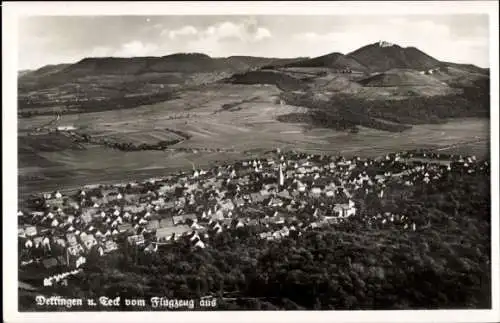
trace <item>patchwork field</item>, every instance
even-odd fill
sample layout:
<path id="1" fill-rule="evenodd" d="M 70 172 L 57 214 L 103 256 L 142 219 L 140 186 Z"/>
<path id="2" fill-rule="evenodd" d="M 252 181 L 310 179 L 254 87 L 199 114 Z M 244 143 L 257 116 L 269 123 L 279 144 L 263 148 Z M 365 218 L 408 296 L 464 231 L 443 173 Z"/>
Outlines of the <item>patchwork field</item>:
<path id="1" fill-rule="evenodd" d="M 139 144 L 178 138 L 176 131 L 188 134 L 190 138 L 172 146 L 166 151 L 136 151 L 126 152 L 100 146 L 86 144 L 75 146 L 65 135 L 50 135 L 26 136 L 28 132 L 50 121 L 51 117 L 43 116 L 19 120 L 19 193 L 24 196 L 33 192 L 67 188 L 99 182 L 132 180 L 164 175 L 169 172 L 195 167 L 205 167 L 217 162 L 254 157 L 274 148 L 302 150 L 313 153 L 322 153 L 373 156 L 397 150 L 424 148 L 441 149 L 448 151 L 472 152 L 481 156 L 488 156 L 489 121 L 485 119 L 462 119 L 438 125 L 418 125 L 407 131 L 396 133 L 360 127 L 359 133 L 340 132 L 324 128 L 312 128 L 305 124 L 279 122 L 276 118 L 281 115 L 304 112 L 304 108 L 277 103 L 278 89 L 274 86 L 259 86 L 211 85 L 200 91 L 184 93 L 180 99 L 132 109 L 108 111 L 65 116 L 59 121 L 60 125 L 74 125 L 80 133 Z M 226 103 L 234 107 L 228 110 L 221 109 Z"/>

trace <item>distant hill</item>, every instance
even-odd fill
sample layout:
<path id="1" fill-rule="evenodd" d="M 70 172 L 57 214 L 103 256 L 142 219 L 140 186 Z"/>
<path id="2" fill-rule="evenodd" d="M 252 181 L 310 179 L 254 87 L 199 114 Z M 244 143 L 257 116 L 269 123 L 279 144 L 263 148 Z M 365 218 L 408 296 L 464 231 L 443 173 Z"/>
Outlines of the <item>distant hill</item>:
<path id="1" fill-rule="evenodd" d="M 295 59 L 286 59 L 243 56 L 233 56 L 225 58 L 213 58 L 207 55 L 198 53 L 181 53 L 158 57 L 137 57 L 129 58 L 111 57 L 85 58 L 76 63 L 72 64 L 49 65 L 32 72 L 25 73 L 19 77 L 20 88 L 32 90 L 58 86 L 68 83 L 80 83 L 79 79 L 84 78 L 103 76 L 123 76 L 127 77 L 136 76 L 146 76 L 147 80 L 150 76 L 156 78 L 161 77 L 160 73 L 192 74 L 201 73 L 236 73 L 259 68 L 267 64 L 273 64 L 281 62 L 287 63 Z"/>
<path id="2" fill-rule="evenodd" d="M 455 68 L 466 71 L 472 73 L 482 74 L 485 75 L 489 75 L 490 72 L 488 68 L 483 68 L 470 64 L 462 64 L 447 62 L 442 62 L 442 66 L 446 66 Z"/>
<path id="3" fill-rule="evenodd" d="M 367 67 L 364 66 L 354 59 L 346 56 L 344 54 L 335 52 L 325 55 L 317 57 L 311 59 L 307 59 L 291 63 L 285 65 L 285 67 L 324 67 L 342 70 L 347 69 L 354 71 L 367 71 Z"/>
<path id="4" fill-rule="evenodd" d="M 443 83 L 430 75 L 426 75 L 414 70 L 406 69 L 393 69 L 377 74 L 358 81 L 361 84 L 365 86 L 376 87 L 385 87 L 408 86 L 443 86 Z"/>
<path id="5" fill-rule="evenodd" d="M 180 53 L 159 57 L 139 57 L 127 58 L 113 57 L 85 58 L 74 64 L 48 65 L 34 71 L 23 71 L 18 73 L 18 106 L 22 116 L 29 116 L 52 113 L 54 107 L 68 113 L 127 108 L 175 99 L 179 93 L 187 89 L 198 89 L 211 83 L 276 85 L 283 92 L 308 91 L 319 97 L 328 98 L 334 95 L 345 94 L 367 99 L 399 99 L 411 97 L 452 96 L 463 92 L 469 102 L 485 105 L 481 98 L 489 92 L 489 70 L 469 64 L 442 62 L 413 47 L 405 47 L 381 41 L 360 48 L 346 55 L 336 52 L 316 57 L 277 58 L 246 56 L 212 57 L 199 53 Z"/>
<path id="6" fill-rule="evenodd" d="M 33 72 L 33 70 L 30 70 L 26 69 L 24 70 L 19 70 L 18 73 L 18 77 L 21 77 L 31 72 Z"/>
<path id="7" fill-rule="evenodd" d="M 242 73 L 233 75 L 232 77 L 226 80 L 227 83 L 238 84 L 262 84 L 275 85 L 282 90 L 286 91 L 290 91 L 303 90 L 308 86 L 300 80 L 285 73 L 277 71 L 249 71 L 251 72 Z"/>
<path id="8" fill-rule="evenodd" d="M 35 70 L 30 70 L 20 71 L 19 77 L 39 77 L 48 75 L 59 72 L 71 65 L 72 64 L 56 64 L 54 65 L 47 65 Z"/>
<path id="9" fill-rule="evenodd" d="M 170 72 L 181 73 L 198 73 L 220 71 L 233 71 L 257 68 L 267 64 L 276 63 L 281 61 L 288 62 L 292 59 L 266 58 L 262 57 L 240 56 L 233 56 L 225 58 L 213 58 L 207 55 L 199 53 L 180 53 L 159 57 L 134 57 L 130 58 L 112 57 L 85 58 L 74 64 L 49 65 L 30 73 L 29 76 L 44 76 L 55 73 L 60 72 L 72 77 L 77 76 L 134 74 Z"/>
<path id="10" fill-rule="evenodd" d="M 398 45 L 382 41 L 362 47 L 357 50 L 346 55 L 347 57 L 355 60 L 368 68 L 371 72 L 381 72 L 396 68 L 400 68 L 420 70 L 426 70 L 440 66 L 442 63 L 436 59 L 428 55 L 414 47 L 407 47 L 405 48 Z"/>

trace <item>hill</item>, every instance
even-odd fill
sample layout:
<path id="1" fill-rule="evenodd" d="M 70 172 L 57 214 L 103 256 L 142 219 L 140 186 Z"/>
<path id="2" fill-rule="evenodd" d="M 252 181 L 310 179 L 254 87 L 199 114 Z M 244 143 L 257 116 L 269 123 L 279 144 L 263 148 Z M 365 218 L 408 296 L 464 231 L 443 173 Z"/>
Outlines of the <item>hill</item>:
<path id="1" fill-rule="evenodd" d="M 225 58 L 213 58 L 207 55 L 199 53 L 179 53 L 160 57 L 131 57 L 133 58 L 111 57 L 85 58 L 74 64 L 48 65 L 26 75 L 32 77 L 42 77 L 50 75 L 54 78 L 72 78 L 81 76 L 112 75 L 123 75 L 153 73 L 205 73 L 219 71 L 235 71 L 261 67 L 261 66 L 282 61 L 287 63 L 290 59 L 269 58 L 245 56 L 232 56 Z M 56 73 L 60 73 L 57 75 L 52 75 Z"/>
<path id="2" fill-rule="evenodd" d="M 367 68 L 354 59 L 349 57 L 347 57 L 343 54 L 335 52 L 325 55 L 317 57 L 311 59 L 307 59 L 287 64 L 283 67 L 326 67 L 335 69 L 342 70 L 348 69 L 354 71 L 361 71 L 363 72 L 367 71 Z"/>
<path id="3" fill-rule="evenodd" d="M 53 65 L 47 65 L 35 70 L 28 70 L 24 72 L 21 76 L 30 77 L 37 77 L 49 75 L 55 73 L 62 71 L 66 68 L 72 64 L 55 64 Z"/>
<path id="4" fill-rule="evenodd" d="M 346 55 L 349 58 L 353 59 L 367 67 L 371 72 L 381 72 L 396 68 L 402 68 L 420 70 L 427 70 L 441 65 L 441 62 L 414 47 L 407 47 L 405 48 L 398 45 L 381 41 L 360 48 L 357 50 Z"/>
<path id="5" fill-rule="evenodd" d="M 37 70 L 20 73 L 18 79 L 18 103 L 20 115 L 26 117 L 43 114 L 53 114 L 55 110 L 64 113 L 74 113 L 131 108 L 141 105 L 173 100 L 182 92 L 191 89 L 201 90 L 207 84 L 219 82 L 230 84 L 262 84 L 275 85 L 282 91 L 313 91 L 317 97 L 328 98 L 335 94 L 348 94 L 369 99 L 403 99 L 409 97 L 425 97 L 455 94 L 465 88 L 474 96 L 484 93 L 483 86 L 489 80 L 489 70 L 472 65 L 442 62 L 413 47 L 403 47 L 385 42 L 379 42 L 362 47 L 346 55 L 336 52 L 312 58 L 275 58 L 244 56 L 214 57 L 199 53 L 180 53 L 159 57 L 140 57 L 128 58 L 112 57 L 86 58 L 74 64 L 49 65 Z"/>
<path id="6" fill-rule="evenodd" d="M 18 73 L 18 77 L 21 77 L 29 73 L 33 72 L 33 70 L 30 70 L 26 69 L 24 70 L 19 70 Z"/>
<path id="7" fill-rule="evenodd" d="M 488 68 L 483 68 L 476 66 L 472 64 L 462 64 L 447 62 L 442 62 L 442 66 L 446 67 L 450 67 L 458 69 L 469 72 L 469 73 L 473 73 L 485 75 L 489 75 L 490 72 Z"/>
<path id="8" fill-rule="evenodd" d="M 433 77 L 414 70 L 404 69 L 392 69 L 385 72 L 376 74 L 367 78 L 358 81 L 361 85 L 372 87 L 386 87 L 409 86 L 447 86 L 444 83 Z"/>
<path id="9" fill-rule="evenodd" d="M 249 71 L 251 72 L 242 73 L 233 75 L 232 77 L 226 80 L 227 83 L 238 84 L 260 84 L 275 85 L 283 91 L 289 91 L 304 90 L 307 86 L 304 82 L 294 77 L 282 72 L 276 71 Z"/>

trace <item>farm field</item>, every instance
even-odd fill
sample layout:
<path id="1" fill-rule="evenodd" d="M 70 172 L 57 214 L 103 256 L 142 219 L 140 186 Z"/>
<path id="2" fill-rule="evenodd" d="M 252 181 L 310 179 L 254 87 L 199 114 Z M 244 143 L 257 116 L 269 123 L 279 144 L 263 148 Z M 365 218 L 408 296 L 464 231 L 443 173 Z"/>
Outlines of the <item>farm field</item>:
<path id="1" fill-rule="evenodd" d="M 307 124 L 282 122 L 276 120 L 278 116 L 294 113 L 304 113 L 306 108 L 279 103 L 279 90 L 276 86 L 260 85 L 211 84 L 197 90 L 183 92 L 179 99 L 130 109 L 116 110 L 68 115 L 64 115 L 57 125 L 75 125 L 77 133 L 122 142 L 154 144 L 159 141 L 180 138 L 176 132 L 187 134 L 190 138 L 173 145 L 166 151 L 122 151 L 98 145 L 72 143 L 71 139 L 62 134 L 28 135 L 37 128 L 50 123 L 54 116 L 38 116 L 19 120 L 18 160 L 19 174 L 19 192 L 21 196 L 37 192 L 76 187 L 87 184 L 133 180 L 165 175 L 170 172 L 182 169 L 189 170 L 193 164 L 197 167 L 207 167 L 216 163 L 254 157 L 272 149 L 299 150 L 311 153 L 375 156 L 389 152 L 421 148 L 434 149 L 445 149 L 484 156 L 488 155 L 489 121 L 476 118 L 458 119 L 442 124 L 416 125 L 411 129 L 403 132 L 389 132 L 362 127 L 358 133 L 341 132 L 325 128 L 311 127 Z"/>
<path id="2" fill-rule="evenodd" d="M 84 145 L 83 149 L 71 147 L 63 148 L 65 141 L 57 140 L 48 150 L 35 152 L 33 148 L 33 138 L 20 136 L 19 159 L 19 193 L 23 196 L 36 192 L 76 187 L 87 184 L 145 179 L 150 177 L 161 176 L 173 171 L 191 169 L 193 163 L 197 167 L 207 167 L 218 162 L 251 158 L 271 149 L 280 148 L 284 150 L 294 149 L 312 153 L 375 156 L 389 152 L 421 148 L 434 149 L 446 149 L 455 144 L 445 152 L 459 151 L 487 157 L 489 151 L 489 121 L 485 119 L 457 119 L 444 124 L 416 125 L 411 129 L 400 133 L 389 132 L 361 127 L 359 133 L 340 132 L 324 128 L 311 128 L 304 124 L 296 123 L 283 123 L 276 120 L 276 116 L 297 112 L 303 112 L 305 108 L 276 104 L 274 97 L 278 92 L 274 86 L 247 86 L 237 89 L 221 86 L 218 94 L 209 90 L 199 93 L 186 93 L 182 99 L 133 109 L 64 116 L 63 123 L 73 124 L 84 133 L 101 137 L 108 137 L 136 143 L 168 139 L 167 128 L 189 134 L 191 138 L 172 146 L 170 151 L 142 151 L 126 152 L 93 145 Z M 19 128 L 25 131 L 51 120 L 45 116 L 20 120 Z M 236 103 L 237 108 L 227 111 L 221 110 L 221 106 L 229 103 Z M 186 105 L 194 106 L 192 110 L 186 112 Z M 183 118 L 173 118 L 181 114 L 187 115 Z"/>

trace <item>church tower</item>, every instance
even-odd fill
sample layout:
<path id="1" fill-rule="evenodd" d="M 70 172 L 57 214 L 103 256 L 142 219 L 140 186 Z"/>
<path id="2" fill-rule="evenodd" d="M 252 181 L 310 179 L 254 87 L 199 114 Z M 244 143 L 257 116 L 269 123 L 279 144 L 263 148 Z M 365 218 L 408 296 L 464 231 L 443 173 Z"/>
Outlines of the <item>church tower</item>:
<path id="1" fill-rule="evenodd" d="M 283 172 L 282 165 L 280 162 L 279 169 L 279 187 L 282 187 L 284 184 L 284 177 Z"/>

